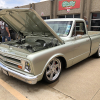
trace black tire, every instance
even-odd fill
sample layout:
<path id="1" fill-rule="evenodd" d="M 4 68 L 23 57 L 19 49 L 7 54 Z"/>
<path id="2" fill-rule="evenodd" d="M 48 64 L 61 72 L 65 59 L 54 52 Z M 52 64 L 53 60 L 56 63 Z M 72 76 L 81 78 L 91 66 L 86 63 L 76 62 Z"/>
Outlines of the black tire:
<path id="1" fill-rule="evenodd" d="M 96 58 L 100 58 L 100 45 L 97 51 L 94 55 Z"/>
<path id="2" fill-rule="evenodd" d="M 62 69 L 62 64 L 60 59 L 56 58 L 55 58 L 51 60 L 46 67 L 43 78 L 44 81 L 48 83 L 52 83 L 56 81 L 59 77 L 61 73 Z"/>
<path id="3" fill-rule="evenodd" d="M 2 37 L 0 35 L 0 42 L 2 42 Z"/>

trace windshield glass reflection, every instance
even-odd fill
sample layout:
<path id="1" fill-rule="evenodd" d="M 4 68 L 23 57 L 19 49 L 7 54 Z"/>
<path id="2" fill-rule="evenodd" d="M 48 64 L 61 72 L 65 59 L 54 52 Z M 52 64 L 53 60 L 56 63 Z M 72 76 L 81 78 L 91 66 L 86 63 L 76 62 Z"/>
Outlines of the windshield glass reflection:
<path id="1" fill-rule="evenodd" d="M 55 31 L 57 35 L 62 36 L 68 36 L 70 32 L 72 24 L 72 21 L 46 21 L 47 24 Z"/>

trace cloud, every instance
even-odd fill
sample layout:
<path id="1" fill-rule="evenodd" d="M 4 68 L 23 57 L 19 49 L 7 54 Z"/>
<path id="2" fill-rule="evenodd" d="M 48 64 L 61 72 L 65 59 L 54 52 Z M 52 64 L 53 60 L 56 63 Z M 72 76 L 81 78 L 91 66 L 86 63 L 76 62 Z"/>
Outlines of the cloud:
<path id="1" fill-rule="evenodd" d="M 40 2 L 48 1 L 50 0 L 40 0 Z"/>
<path id="2" fill-rule="evenodd" d="M 41 2 L 39 1 L 41 0 L 0 0 L 0 8 L 13 8 L 17 6 L 21 6 L 30 4 L 31 3 Z"/>
<path id="3" fill-rule="evenodd" d="M 5 5 L 5 1 L 4 0 L 0 0 L 0 8 L 3 8 Z"/>
<path id="4" fill-rule="evenodd" d="M 21 0 L 25 6 L 26 5 L 32 3 L 37 3 L 35 2 L 39 0 Z"/>

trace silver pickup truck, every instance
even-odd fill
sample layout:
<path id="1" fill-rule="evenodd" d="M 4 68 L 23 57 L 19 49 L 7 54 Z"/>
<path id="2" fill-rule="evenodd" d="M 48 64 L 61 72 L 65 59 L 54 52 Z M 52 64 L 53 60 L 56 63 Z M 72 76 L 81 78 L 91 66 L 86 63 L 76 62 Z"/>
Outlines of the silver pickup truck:
<path id="1" fill-rule="evenodd" d="M 56 81 L 59 77 L 61 73 L 62 68 L 65 67 L 67 68 L 94 54 L 96 57 L 100 57 L 100 32 L 94 32 L 96 31 L 88 32 L 87 30 L 85 22 L 83 19 L 56 19 L 52 19 L 44 21 L 43 20 L 34 10 L 30 9 L 6 9 L 0 11 L 0 19 L 6 22 L 11 29 L 15 31 L 18 35 L 17 36 L 17 40 L 13 40 L 9 42 L 0 43 L 0 70 L 4 73 L 9 76 L 12 76 L 25 82 L 31 84 L 35 84 L 39 81 L 43 79 L 47 82 L 50 83 Z"/>

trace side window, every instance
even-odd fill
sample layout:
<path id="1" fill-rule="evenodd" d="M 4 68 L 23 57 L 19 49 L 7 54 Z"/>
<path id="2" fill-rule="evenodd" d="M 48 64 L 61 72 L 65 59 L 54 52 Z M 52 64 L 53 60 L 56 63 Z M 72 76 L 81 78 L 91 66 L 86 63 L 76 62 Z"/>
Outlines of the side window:
<path id="1" fill-rule="evenodd" d="M 74 36 L 81 35 L 85 35 L 86 33 L 85 26 L 84 22 L 76 22 L 76 23 L 73 30 L 72 37 Z"/>

